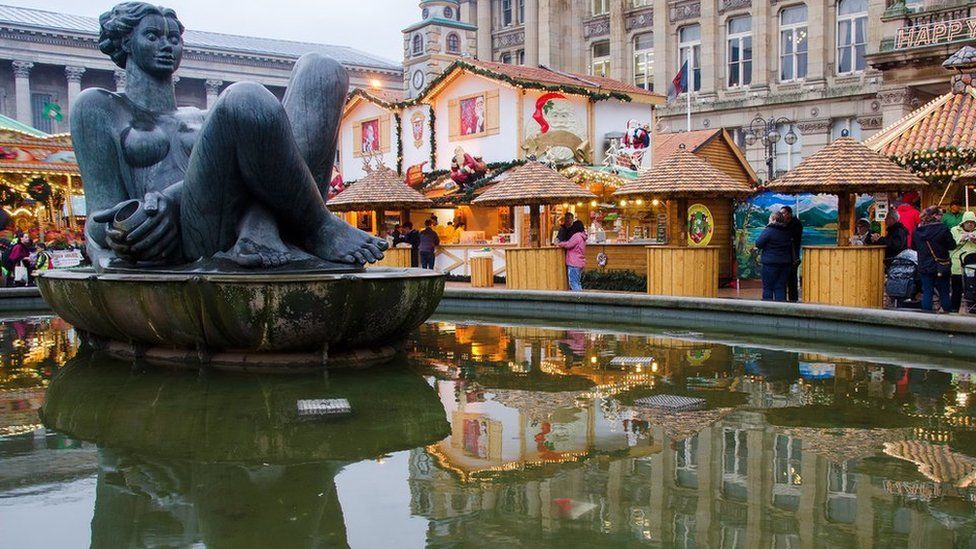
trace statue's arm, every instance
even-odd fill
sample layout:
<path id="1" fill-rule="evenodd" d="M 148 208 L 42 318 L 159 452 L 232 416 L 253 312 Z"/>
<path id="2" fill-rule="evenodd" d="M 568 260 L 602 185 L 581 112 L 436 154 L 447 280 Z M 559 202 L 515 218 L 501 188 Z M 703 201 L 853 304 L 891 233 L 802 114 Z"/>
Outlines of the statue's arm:
<path id="1" fill-rule="evenodd" d="M 122 157 L 119 142 L 119 132 L 116 124 L 119 114 L 117 99 L 107 91 L 93 88 L 84 91 L 78 96 L 72 108 L 71 125 L 72 140 L 83 182 L 89 219 L 86 225 L 86 246 L 93 264 L 100 265 L 103 260 L 114 256 L 108 245 L 106 231 L 107 223 L 93 220 L 97 213 L 110 211 L 118 204 L 130 198 L 127 193 L 122 175 Z"/>

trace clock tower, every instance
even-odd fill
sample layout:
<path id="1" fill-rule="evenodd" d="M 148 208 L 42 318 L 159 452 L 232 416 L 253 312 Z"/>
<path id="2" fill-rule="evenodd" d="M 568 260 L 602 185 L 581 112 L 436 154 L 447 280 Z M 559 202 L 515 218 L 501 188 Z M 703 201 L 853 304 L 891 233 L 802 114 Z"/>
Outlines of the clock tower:
<path id="1" fill-rule="evenodd" d="M 473 56 L 477 48 L 477 27 L 470 21 L 472 14 L 472 0 L 424 0 L 419 3 L 422 15 L 422 21 L 404 29 L 404 59 L 403 63 L 406 97 L 411 98 L 416 97 L 434 79 L 458 58 L 464 56 Z"/>

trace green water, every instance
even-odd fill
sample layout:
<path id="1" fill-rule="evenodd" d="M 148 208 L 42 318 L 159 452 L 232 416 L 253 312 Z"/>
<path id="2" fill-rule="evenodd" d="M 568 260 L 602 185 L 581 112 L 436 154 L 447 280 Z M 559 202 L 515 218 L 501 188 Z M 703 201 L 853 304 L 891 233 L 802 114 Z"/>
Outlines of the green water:
<path id="1" fill-rule="evenodd" d="M 411 337 L 406 357 L 385 367 L 322 376 L 279 378 L 152 369 L 77 352 L 73 330 L 55 318 L 18 318 L 0 322 L 0 440 L 0 546 L 5 547 L 720 547 L 976 547 L 976 438 L 969 362 L 890 354 L 865 348 L 795 347 L 788 342 L 750 341 L 722 335 L 645 329 L 642 333 L 443 320 L 427 324 Z M 295 401 L 312 398 L 346 398 L 353 414 L 335 419 L 302 419 Z M 705 399 L 703 409 L 673 413 L 642 407 L 637 400 L 659 394 Z"/>

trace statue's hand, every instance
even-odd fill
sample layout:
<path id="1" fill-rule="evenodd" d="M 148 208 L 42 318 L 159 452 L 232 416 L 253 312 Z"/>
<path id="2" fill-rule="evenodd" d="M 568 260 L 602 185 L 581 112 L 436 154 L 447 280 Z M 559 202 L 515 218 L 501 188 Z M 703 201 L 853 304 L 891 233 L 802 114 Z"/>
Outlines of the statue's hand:
<path id="1" fill-rule="evenodd" d="M 105 231 L 106 239 L 105 244 L 114 252 L 117 257 L 131 261 L 136 261 L 136 258 L 131 255 L 128 244 L 125 241 L 125 235 L 113 227 L 112 223 L 118 211 L 124 206 L 126 201 L 124 201 L 112 207 L 95 212 L 90 216 L 90 220 L 99 223 L 105 223 L 107 226 Z"/>
<path id="2" fill-rule="evenodd" d="M 124 250 L 121 254 L 112 243 L 113 237 L 122 236 L 109 231 L 110 241 L 109 245 L 123 258 L 132 259 L 143 262 L 166 262 L 178 252 L 180 241 L 178 222 L 178 207 L 174 204 L 173 200 L 162 193 L 152 192 L 146 194 L 142 205 L 148 215 L 147 219 L 141 224 L 122 238 L 121 246 Z"/>

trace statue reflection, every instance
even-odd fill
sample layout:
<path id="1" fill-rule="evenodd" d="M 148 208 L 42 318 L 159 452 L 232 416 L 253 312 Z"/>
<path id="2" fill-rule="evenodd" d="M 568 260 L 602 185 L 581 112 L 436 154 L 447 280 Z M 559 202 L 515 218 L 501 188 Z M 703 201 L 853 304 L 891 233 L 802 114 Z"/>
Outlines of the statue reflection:
<path id="1" fill-rule="evenodd" d="M 346 546 L 346 530 L 333 478 L 346 464 L 432 443 L 448 433 L 442 407 L 428 384 L 401 364 L 365 372 L 332 374 L 329 378 L 268 378 L 223 375 L 216 379 L 160 370 L 134 372 L 129 365 L 90 356 L 78 356 L 59 372 L 49 387 L 42 414 L 46 426 L 99 445 L 99 471 L 91 545 L 97 547 L 189 546 L 200 542 L 209 547 L 263 546 L 267 547 Z M 342 418 L 305 420 L 297 418 L 296 400 L 312 398 L 348 398 L 354 413 Z"/>

